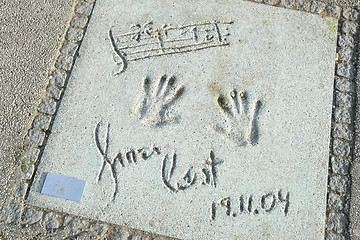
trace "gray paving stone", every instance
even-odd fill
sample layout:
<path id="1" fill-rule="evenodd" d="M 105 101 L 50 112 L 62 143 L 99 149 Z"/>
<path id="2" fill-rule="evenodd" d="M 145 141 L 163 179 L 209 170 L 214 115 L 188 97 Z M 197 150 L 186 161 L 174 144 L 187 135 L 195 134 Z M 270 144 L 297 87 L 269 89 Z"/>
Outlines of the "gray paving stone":
<path id="1" fill-rule="evenodd" d="M 49 212 L 44 214 L 44 221 L 45 227 L 47 230 L 51 230 L 59 228 L 60 224 L 60 223 L 56 214 L 52 212 Z"/>
<path id="2" fill-rule="evenodd" d="M 70 236 L 69 239 L 74 240 L 88 240 L 99 239 L 99 236 L 93 235 L 89 232 L 88 231 L 84 231 L 80 233 L 79 234 Z"/>
<path id="3" fill-rule="evenodd" d="M 84 16 L 75 16 L 71 21 L 70 25 L 75 28 L 84 28 L 86 25 L 88 21 L 88 17 Z"/>
<path id="4" fill-rule="evenodd" d="M 329 213 L 328 215 L 327 226 L 328 230 L 330 230 L 336 233 L 341 234 L 345 228 L 347 224 L 348 221 L 346 215 L 342 213 L 338 212 L 334 213 Z"/>
<path id="5" fill-rule="evenodd" d="M 37 161 L 39 156 L 40 150 L 38 148 L 34 147 L 29 147 L 26 151 L 26 153 L 24 155 L 24 163 L 33 163 Z"/>
<path id="6" fill-rule="evenodd" d="M 343 34 L 341 34 L 338 39 L 338 45 L 341 47 L 354 47 L 355 41 L 353 37 L 349 35 Z"/>
<path id="7" fill-rule="evenodd" d="M 57 103 L 55 101 L 48 99 L 43 99 L 39 107 L 38 111 L 41 113 L 49 114 L 51 115 L 55 113 L 57 108 Z"/>
<path id="8" fill-rule="evenodd" d="M 326 8 L 326 10 L 330 16 L 335 18 L 339 18 L 341 13 L 341 8 L 337 6 L 329 6 L 329 4 Z"/>
<path id="9" fill-rule="evenodd" d="M 71 69 L 73 62 L 73 56 L 65 55 L 60 55 L 57 60 L 55 64 L 55 67 L 61 69 L 68 71 Z"/>
<path id="10" fill-rule="evenodd" d="M 32 238 L 42 239 L 40 240 L 45 239 L 45 236 L 48 235 L 48 234 L 40 222 L 37 222 L 33 224 L 21 224 L 15 227 L 18 229 L 16 233 L 17 234 L 16 238 L 14 239 L 35 240 Z M 15 237 L 12 233 L 11 235 L 13 237 Z"/>
<path id="11" fill-rule="evenodd" d="M 34 209 L 32 208 L 25 208 L 24 211 L 23 215 L 22 213 L 21 223 L 24 225 L 29 225 L 34 224 L 38 222 L 42 219 L 43 213 L 43 211 Z"/>
<path id="12" fill-rule="evenodd" d="M 349 143 L 338 139 L 334 139 L 333 144 L 333 154 L 336 156 L 347 158 L 350 156 L 350 150 L 351 148 Z"/>
<path id="13" fill-rule="evenodd" d="M 27 133 L 39 103 L 44 92 L 48 76 L 53 67 L 54 62 L 66 28 L 73 10 L 73 3 L 76 0 L 53 0 L 49 1 L 39 0 L 24 1 L 22 0 L 5 0 L 0 3 L 0 49 L 1 54 L 0 61 L 0 92 L 0 167 L 1 171 L 0 176 L 0 208 L 7 199 L 11 198 L 12 192 L 12 183 L 19 180 L 13 176 L 20 159 L 11 155 L 22 147 L 24 137 Z M 12 238 L 8 234 L 7 239 L 25 239 L 23 238 Z M 9 232 L 0 231 L 5 234 Z"/>
<path id="14" fill-rule="evenodd" d="M 295 1 L 296 5 L 296 8 L 299 10 L 305 11 L 309 11 L 310 5 L 312 3 L 306 0 L 297 0 Z"/>
<path id="15" fill-rule="evenodd" d="M 51 240 L 56 239 L 69 239 L 68 236 L 69 238 L 69 233 L 68 229 L 64 228 L 58 228 L 56 229 L 52 229 L 51 232 L 50 237 L 49 235 L 47 239 Z"/>
<path id="16" fill-rule="evenodd" d="M 34 165 L 32 164 L 22 164 L 17 170 L 17 171 L 19 174 L 21 179 L 26 180 L 30 180 L 32 178 L 34 171 Z"/>
<path id="17" fill-rule="evenodd" d="M 127 235 L 128 235 L 124 229 L 118 227 L 114 227 L 112 230 L 106 237 L 107 240 L 125 239 L 126 239 Z"/>
<path id="18" fill-rule="evenodd" d="M 348 191 L 349 181 L 348 183 L 349 179 L 347 176 L 337 175 L 333 175 L 329 177 L 329 187 L 334 191 L 338 193 L 347 193 Z"/>
<path id="19" fill-rule="evenodd" d="M 49 78 L 50 78 L 50 83 L 54 85 L 59 87 L 63 87 L 66 81 L 67 75 L 65 71 L 57 70 L 55 70 Z"/>
<path id="20" fill-rule="evenodd" d="M 346 108 L 351 108 L 352 106 L 352 96 L 346 93 L 338 92 L 336 92 L 335 95 L 335 105 L 339 107 Z"/>
<path id="21" fill-rule="evenodd" d="M 140 236 L 133 234 L 135 235 L 132 235 L 128 236 L 128 239 L 131 240 L 147 240 L 146 237 Z"/>
<path id="22" fill-rule="evenodd" d="M 45 132 L 34 129 L 30 129 L 28 135 L 30 140 L 33 146 L 34 145 L 40 146 L 42 145 L 45 138 Z"/>
<path id="23" fill-rule="evenodd" d="M 355 34 L 357 30 L 358 25 L 357 24 L 356 22 L 350 21 L 344 21 L 342 25 L 342 32 L 349 34 Z"/>
<path id="24" fill-rule="evenodd" d="M 100 236 L 101 237 L 102 237 L 107 233 L 108 229 L 108 225 L 100 223 L 99 223 L 94 222 L 90 223 L 88 228 L 90 232 L 94 232 Z"/>
<path id="25" fill-rule="evenodd" d="M 275 5 L 278 4 L 279 0 L 264 0 L 264 3 L 271 5 Z"/>
<path id="26" fill-rule="evenodd" d="M 14 224 L 19 222 L 20 220 L 22 208 L 20 203 L 16 202 L 9 202 L 5 203 L 0 213 L 0 222 L 4 222 L 10 224 Z"/>
<path id="27" fill-rule="evenodd" d="M 73 218 L 70 222 L 69 220 L 68 226 L 70 229 L 70 235 L 74 235 L 78 234 L 82 231 L 81 228 L 83 228 L 87 223 L 83 220 L 75 218 Z"/>
<path id="28" fill-rule="evenodd" d="M 355 7 L 359 6 L 359 0 L 338 0 L 336 1 L 337 5 L 338 5 L 342 7 L 353 7 L 357 8 Z"/>
<path id="29" fill-rule="evenodd" d="M 360 129 L 360 94 L 359 96 L 360 90 L 360 66 L 359 55 L 357 56 L 357 69 L 358 67 L 357 75 L 355 79 L 356 87 L 356 99 L 354 100 L 356 103 L 354 110 L 355 119 L 354 117 L 355 131 L 356 135 L 355 137 L 353 155 L 353 159 L 352 164 L 350 169 L 351 173 L 351 197 L 349 203 L 350 212 L 349 216 L 350 222 L 349 227 L 350 239 L 355 240 L 360 239 L 360 187 L 359 189 L 360 183 L 360 137 L 359 133 Z M 343 13 L 344 17 L 350 17 L 344 15 L 349 15 L 352 19 L 350 20 L 359 21 L 359 17 L 358 10 L 345 9 Z M 358 54 L 359 54 L 359 45 L 356 50 Z M 359 36 L 357 33 L 357 40 Z"/>
<path id="30" fill-rule="evenodd" d="M 350 124 L 352 123 L 352 110 L 350 108 L 344 109 L 336 108 L 334 112 L 334 116 L 335 122 L 345 123 Z"/>
<path id="31" fill-rule="evenodd" d="M 326 4 L 318 1 L 313 1 L 312 0 L 311 5 L 310 11 L 314 13 L 318 13 L 318 14 L 324 11 L 325 9 Z"/>
<path id="32" fill-rule="evenodd" d="M 358 19 L 359 15 L 359 11 L 352 8 L 346 8 L 344 9 L 342 14 L 345 19 L 352 21 L 356 21 Z"/>
<path id="33" fill-rule="evenodd" d="M 72 216 L 68 215 L 65 215 L 63 216 L 62 227 L 68 227 L 69 226 L 69 222 L 73 220 L 74 218 Z"/>
<path id="34" fill-rule="evenodd" d="M 328 206 L 329 208 L 334 209 L 339 211 L 343 211 L 344 209 L 345 199 L 338 194 L 330 192 L 328 198 Z"/>
<path id="35" fill-rule="evenodd" d="M 348 79 L 344 78 L 339 78 L 335 79 L 335 89 L 345 92 L 354 93 L 355 88 L 354 87 L 354 83 Z"/>
<path id="36" fill-rule="evenodd" d="M 24 182 L 20 182 L 17 186 L 13 194 L 14 197 L 19 198 L 24 198 L 28 187 L 28 184 Z"/>
<path id="37" fill-rule="evenodd" d="M 349 124 L 334 123 L 333 126 L 332 136 L 336 138 L 340 138 L 349 141 L 351 141 L 353 137 L 353 132 Z"/>
<path id="38" fill-rule="evenodd" d="M 43 130 L 47 130 L 49 128 L 51 121 L 51 116 L 47 115 L 37 115 L 34 120 L 33 125 L 34 128 L 42 129 Z"/>
<path id="39" fill-rule="evenodd" d="M 62 47 L 60 51 L 62 53 L 66 55 L 70 55 L 73 56 L 76 52 L 78 48 L 78 44 L 73 42 L 65 41 L 67 42 L 64 42 Z"/>
<path id="40" fill-rule="evenodd" d="M 352 48 L 339 48 L 338 52 L 339 54 L 339 59 L 340 61 L 349 62 L 352 60 L 353 54 L 354 53 Z"/>
<path id="41" fill-rule="evenodd" d="M 91 14 L 93 4 L 90 2 L 80 1 L 82 2 L 79 2 L 75 9 L 75 12 L 81 14 L 88 16 Z"/>
<path id="42" fill-rule="evenodd" d="M 329 231 L 326 235 L 326 236 L 325 240 L 346 240 L 345 236 L 337 234 L 330 232 Z"/>
<path id="43" fill-rule="evenodd" d="M 52 86 L 48 86 L 47 89 L 47 96 L 56 100 L 59 100 L 62 92 L 62 89 L 60 89 L 56 87 Z"/>
<path id="44" fill-rule="evenodd" d="M 280 6 L 288 8 L 292 8 L 294 6 L 295 0 L 280 0 L 279 4 Z"/>
<path id="45" fill-rule="evenodd" d="M 67 33 L 65 39 L 69 41 L 75 41 L 73 42 L 81 41 L 84 35 L 84 31 L 83 29 L 75 28 L 70 28 Z"/>
<path id="46" fill-rule="evenodd" d="M 349 173 L 350 162 L 348 160 L 339 158 L 337 157 L 332 157 L 331 159 L 332 171 L 336 174 L 344 175 L 348 175 Z"/>
<path id="47" fill-rule="evenodd" d="M 156 237 L 154 238 L 150 239 L 152 240 L 165 240 L 167 238 L 161 237 Z"/>

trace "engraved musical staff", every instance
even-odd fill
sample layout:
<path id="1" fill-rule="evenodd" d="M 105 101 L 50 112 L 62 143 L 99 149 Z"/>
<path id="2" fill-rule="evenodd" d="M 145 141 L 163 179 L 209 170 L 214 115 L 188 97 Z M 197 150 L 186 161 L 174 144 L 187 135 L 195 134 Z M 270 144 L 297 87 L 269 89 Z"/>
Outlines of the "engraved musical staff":
<path id="1" fill-rule="evenodd" d="M 189 52 L 215 47 L 219 47 L 229 45 L 228 37 L 229 35 L 229 26 L 234 22 L 230 21 L 228 22 L 214 21 L 213 22 L 209 22 L 189 24 L 178 26 L 173 26 L 170 24 L 165 24 L 158 28 L 153 27 L 153 22 L 149 22 L 142 25 L 137 24 L 130 27 L 130 32 L 118 35 L 114 34 L 112 29 L 109 30 L 109 38 L 115 53 L 114 62 L 118 65 L 119 69 L 113 73 L 116 75 L 121 73 L 126 70 L 128 62 L 133 61 L 166 55 Z"/>

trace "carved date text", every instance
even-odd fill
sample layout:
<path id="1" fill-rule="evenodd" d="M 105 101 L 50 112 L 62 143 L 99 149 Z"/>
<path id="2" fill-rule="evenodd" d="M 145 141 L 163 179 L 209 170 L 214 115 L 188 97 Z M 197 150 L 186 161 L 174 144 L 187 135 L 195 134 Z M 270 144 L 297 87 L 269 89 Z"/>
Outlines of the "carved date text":
<path id="1" fill-rule="evenodd" d="M 284 216 L 287 216 L 289 211 L 290 197 L 290 193 L 279 190 L 265 193 L 259 197 L 251 194 L 249 195 L 240 195 L 236 198 L 225 197 L 211 203 L 211 219 L 215 220 L 218 214 L 224 214 L 230 217 L 236 217 L 242 214 L 251 214 L 255 215 L 273 212 L 277 207 L 281 207 L 283 212 Z"/>

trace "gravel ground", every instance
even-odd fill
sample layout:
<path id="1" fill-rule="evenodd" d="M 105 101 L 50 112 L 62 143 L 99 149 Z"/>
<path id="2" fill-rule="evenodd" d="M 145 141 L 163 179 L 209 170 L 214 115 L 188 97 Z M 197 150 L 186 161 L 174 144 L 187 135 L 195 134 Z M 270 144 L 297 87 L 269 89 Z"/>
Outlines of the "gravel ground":
<path id="1" fill-rule="evenodd" d="M 55 58 L 69 20 L 73 11 L 73 5 L 76 0 L 0 0 L 0 207 L 11 192 L 13 181 L 18 179 L 14 177 L 15 168 L 19 163 L 19 158 L 23 145 L 23 139 L 30 127 L 33 116 L 39 103 L 45 87 L 47 83 L 48 75 L 54 63 Z"/>

